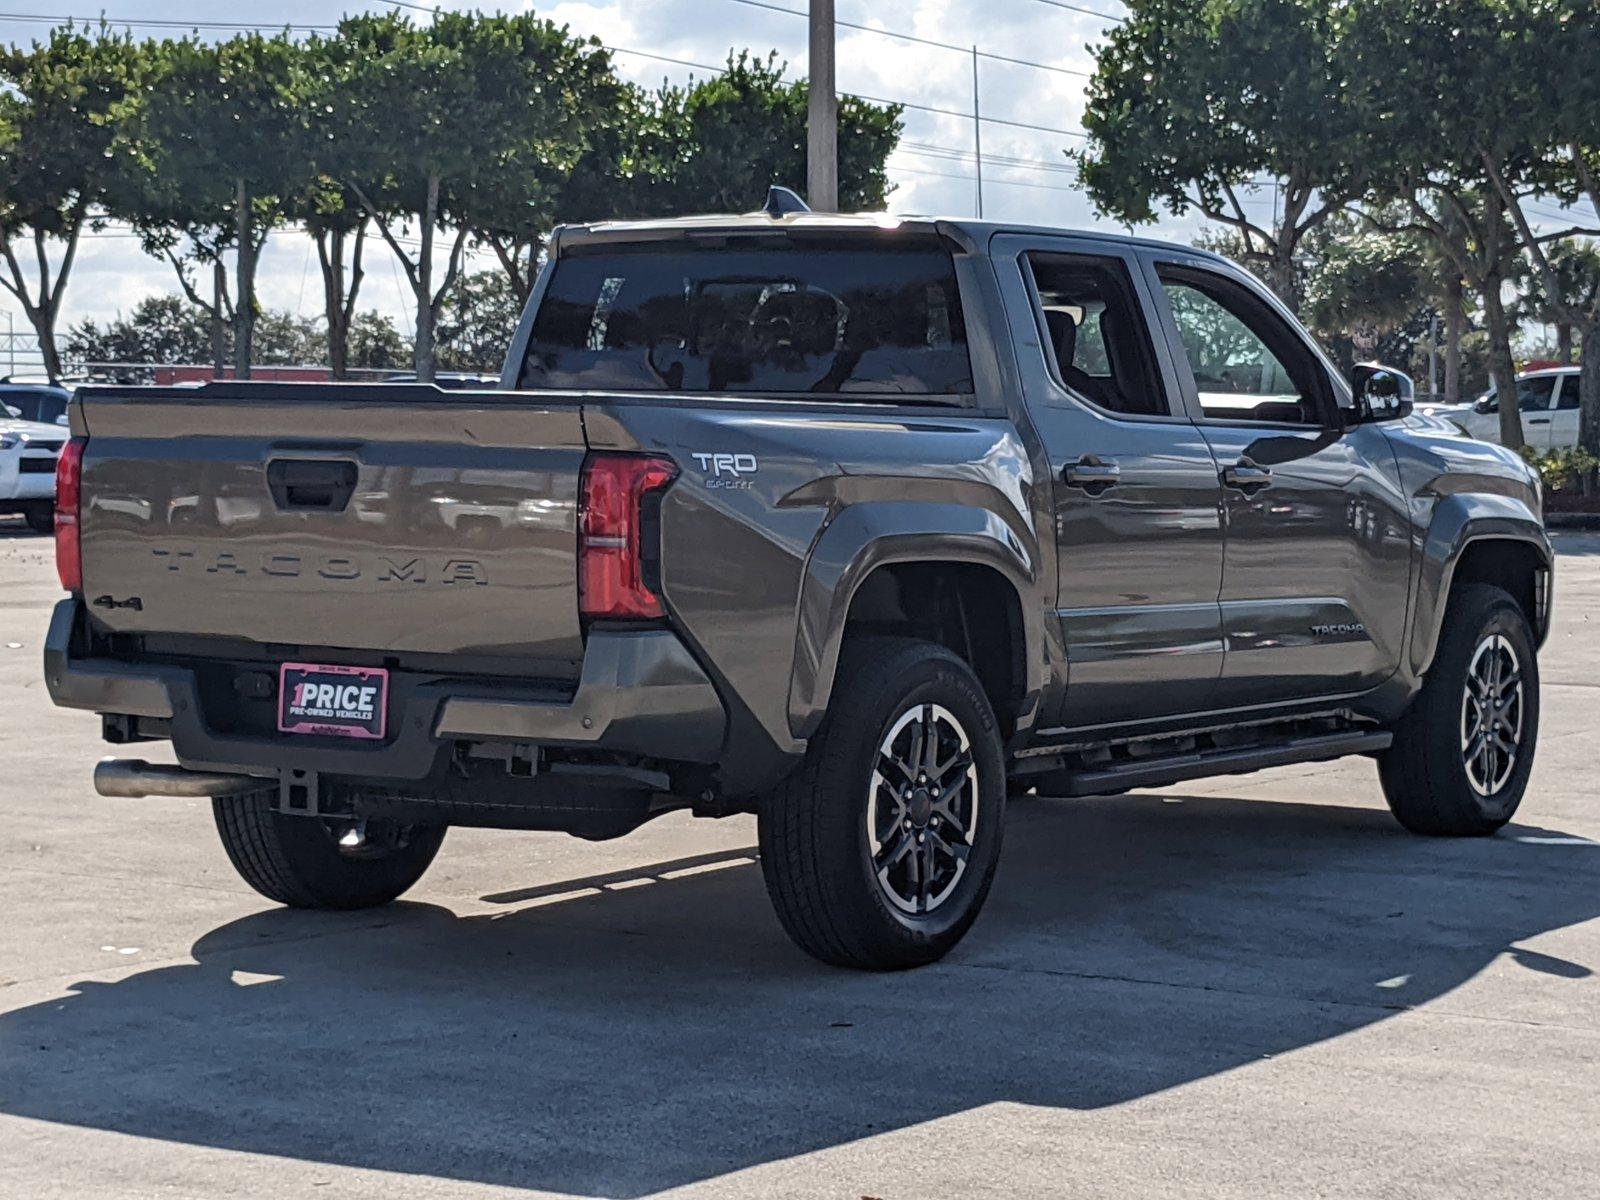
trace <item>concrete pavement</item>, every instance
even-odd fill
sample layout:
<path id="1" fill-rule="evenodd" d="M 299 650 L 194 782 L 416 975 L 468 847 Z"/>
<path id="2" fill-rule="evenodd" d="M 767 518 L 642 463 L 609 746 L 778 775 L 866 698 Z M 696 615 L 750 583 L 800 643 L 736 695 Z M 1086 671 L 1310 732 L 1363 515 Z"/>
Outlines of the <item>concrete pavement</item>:
<path id="1" fill-rule="evenodd" d="M 48 544 L 0 521 L 0 1197 L 488 1196 L 542 1194 L 842 1197 L 1089 1196 L 1572 1196 L 1594 1192 L 1600 1166 L 1600 790 L 1600 535 L 1562 535 L 1557 625 L 1544 655 L 1544 729 L 1531 794 L 1516 824 L 1494 840 L 1416 840 L 1390 820 L 1368 761 L 1293 768 L 1111 799 L 1017 802 L 989 910 L 945 964 L 890 978 L 824 970 L 790 947 L 769 910 L 753 855 L 754 823 L 667 817 L 620 841 L 595 845 L 556 835 L 452 830 L 434 867 L 405 903 L 365 914 L 302 914 L 272 907 L 237 880 L 218 845 L 206 805 L 179 800 L 111 802 L 93 796 L 88 770 L 104 751 L 94 718 L 51 709 L 39 676 L 39 645 L 56 591 Z"/>

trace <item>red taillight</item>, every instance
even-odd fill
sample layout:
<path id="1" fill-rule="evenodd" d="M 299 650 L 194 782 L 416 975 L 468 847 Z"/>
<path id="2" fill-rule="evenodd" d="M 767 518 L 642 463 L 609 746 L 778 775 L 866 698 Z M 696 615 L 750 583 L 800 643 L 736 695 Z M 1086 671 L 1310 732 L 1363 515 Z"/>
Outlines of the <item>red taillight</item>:
<path id="1" fill-rule="evenodd" d="M 56 469 L 55 534 L 56 564 L 61 584 L 67 591 L 80 591 L 82 587 L 82 568 L 79 518 L 80 514 L 82 461 L 87 439 L 75 437 L 67 442 L 60 453 Z"/>
<path id="2" fill-rule="evenodd" d="M 645 498 L 670 484 L 678 472 L 672 460 L 644 455 L 597 453 L 587 457 L 583 468 L 579 520 L 579 603 L 581 615 L 588 618 L 653 619 L 664 616 L 662 601 L 646 580 L 643 535 Z"/>

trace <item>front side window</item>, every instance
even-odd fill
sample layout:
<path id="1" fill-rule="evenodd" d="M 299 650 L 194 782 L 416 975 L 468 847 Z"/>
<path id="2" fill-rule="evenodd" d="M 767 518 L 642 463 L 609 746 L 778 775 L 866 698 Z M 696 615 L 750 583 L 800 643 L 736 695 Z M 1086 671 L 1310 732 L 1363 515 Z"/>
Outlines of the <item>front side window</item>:
<path id="1" fill-rule="evenodd" d="M 1031 253 L 1027 258 L 1047 339 L 1047 351 L 1058 379 L 1071 391 L 1102 409 L 1125 415 L 1164 416 L 1171 411 L 1160 384 L 1146 325 L 1125 265 L 1118 259 Z"/>
<path id="2" fill-rule="evenodd" d="M 720 245 L 669 245 L 580 250 L 558 259 L 534 322 L 519 382 L 526 389 L 604 389 L 701 393 L 797 393 L 886 398 L 970 393 L 973 387 L 962 311 L 951 254 L 935 239 L 908 239 L 898 244 L 785 239 L 748 244 L 731 237 Z"/>
<path id="3" fill-rule="evenodd" d="M 1549 376 L 1520 379 L 1517 384 L 1518 407 L 1520 412 L 1545 411 L 1550 410 L 1554 389 L 1559 377 Z"/>
<path id="4" fill-rule="evenodd" d="M 1327 380 L 1314 356 L 1279 317 L 1241 285 L 1206 272 L 1164 267 L 1159 273 L 1194 381 L 1203 415 L 1209 420 L 1320 425 Z"/>

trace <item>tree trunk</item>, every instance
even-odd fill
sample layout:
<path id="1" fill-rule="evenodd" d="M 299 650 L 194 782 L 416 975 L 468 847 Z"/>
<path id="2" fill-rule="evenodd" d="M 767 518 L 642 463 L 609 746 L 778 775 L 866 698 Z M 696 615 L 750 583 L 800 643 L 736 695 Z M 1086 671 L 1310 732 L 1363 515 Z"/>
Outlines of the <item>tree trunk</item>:
<path id="1" fill-rule="evenodd" d="M 1299 301 L 1296 275 L 1293 260 L 1293 245 L 1287 243 L 1286 237 L 1281 233 L 1273 248 L 1273 254 L 1267 269 L 1267 282 L 1277 296 L 1295 315 L 1299 316 Z"/>
<path id="2" fill-rule="evenodd" d="M 1462 360 L 1462 341 L 1464 321 L 1463 304 L 1463 289 L 1460 279 L 1452 273 L 1447 283 L 1446 335 L 1443 391 L 1446 400 L 1451 403 L 1460 403 L 1460 383 Z"/>
<path id="3" fill-rule="evenodd" d="M 414 365 L 419 381 L 429 383 L 434 382 L 436 371 L 435 327 L 437 311 L 432 286 L 432 263 L 434 238 L 439 206 L 440 182 L 438 176 L 430 176 L 427 185 L 427 193 L 420 225 L 421 242 L 414 287 L 417 305 Z"/>
<path id="4" fill-rule="evenodd" d="M 213 263 L 213 305 L 210 312 L 210 322 L 214 373 L 216 378 L 223 378 L 226 373 L 226 361 L 227 353 L 223 303 L 225 288 L 224 268 L 220 260 Z"/>
<path id="5" fill-rule="evenodd" d="M 257 253 L 254 232 L 252 202 L 248 183 L 241 177 L 236 183 L 237 299 L 234 316 L 234 357 L 236 379 L 249 380 L 253 348 L 253 331 L 256 318 L 254 284 Z"/>
<path id="6" fill-rule="evenodd" d="M 23 303 L 24 315 L 35 332 L 44 369 L 51 382 L 56 382 L 62 374 L 61 362 L 55 336 L 55 322 L 50 307 Z"/>
<path id="7" fill-rule="evenodd" d="M 345 380 L 348 376 L 348 354 L 349 324 L 345 316 L 344 289 L 344 231 L 336 230 L 329 235 L 319 235 L 319 251 L 323 265 L 329 361 L 333 380 Z M 331 248 L 324 248 L 327 241 L 331 241 Z"/>
<path id="8" fill-rule="evenodd" d="M 8 277 L 0 277 L 0 286 L 16 300 L 35 333 L 43 366 L 50 381 L 56 382 L 61 374 L 61 360 L 56 339 L 56 329 L 67 283 L 74 263 L 84 220 L 83 212 L 73 214 L 69 229 L 62 235 L 67 247 L 53 278 L 46 244 L 51 235 L 35 228 L 31 234 L 37 267 L 37 290 L 31 289 L 10 238 L 0 234 L 0 256 L 4 262 Z"/>
<path id="9" fill-rule="evenodd" d="M 1558 355 L 1559 362 L 1563 365 L 1571 365 L 1574 360 L 1574 326 L 1569 322 L 1562 321 L 1556 323 L 1556 327 Z"/>
<path id="10" fill-rule="evenodd" d="M 1592 455 L 1600 458 L 1600 312 L 1595 312 L 1582 331 L 1582 357 L 1580 377 L 1580 421 L 1579 446 Z"/>
<path id="11" fill-rule="evenodd" d="M 1502 279 L 1495 272 L 1484 284 L 1483 295 L 1489 343 L 1490 372 L 1497 398 L 1501 445 L 1519 451 L 1525 445 L 1517 395 L 1515 367 L 1510 345 L 1510 332 L 1501 294 Z"/>

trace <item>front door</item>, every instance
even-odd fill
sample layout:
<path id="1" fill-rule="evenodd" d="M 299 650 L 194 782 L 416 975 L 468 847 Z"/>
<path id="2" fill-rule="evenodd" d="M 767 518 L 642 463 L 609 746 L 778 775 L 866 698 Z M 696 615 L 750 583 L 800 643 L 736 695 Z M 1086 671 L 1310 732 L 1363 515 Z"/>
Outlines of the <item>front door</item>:
<path id="1" fill-rule="evenodd" d="M 1166 347 L 1152 336 L 1147 316 L 1153 299 L 1129 250 L 1092 239 L 1016 237 L 997 238 L 992 253 L 1004 294 L 1028 408 L 1054 471 L 1059 623 L 1068 662 L 1066 695 L 1056 723 L 1078 729 L 1202 711 L 1210 701 L 1223 658 L 1217 597 L 1223 564 L 1218 475 L 1210 450 L 1183 407 Z"/>
<path id="2" fill-rule="evenodd" d="M 1219 709 L 1269 705 L 1363 692 L 1388 678 L 1400 661 L 1407 608 L 1411 556 L 1410 523 L 1394 455 L 1380 425 L 1347 425 L 1348 394 L 1300 328 L 1250 278 L 1203 259 L 1152 253 L 1145 258 L 1147 276 L 1164 298 L 1164 325 L 1179 356 L 1185 397 L 1220 467 L 1226 547 L 1220 605 L 1226 652 L 1217 699 Z"/>

